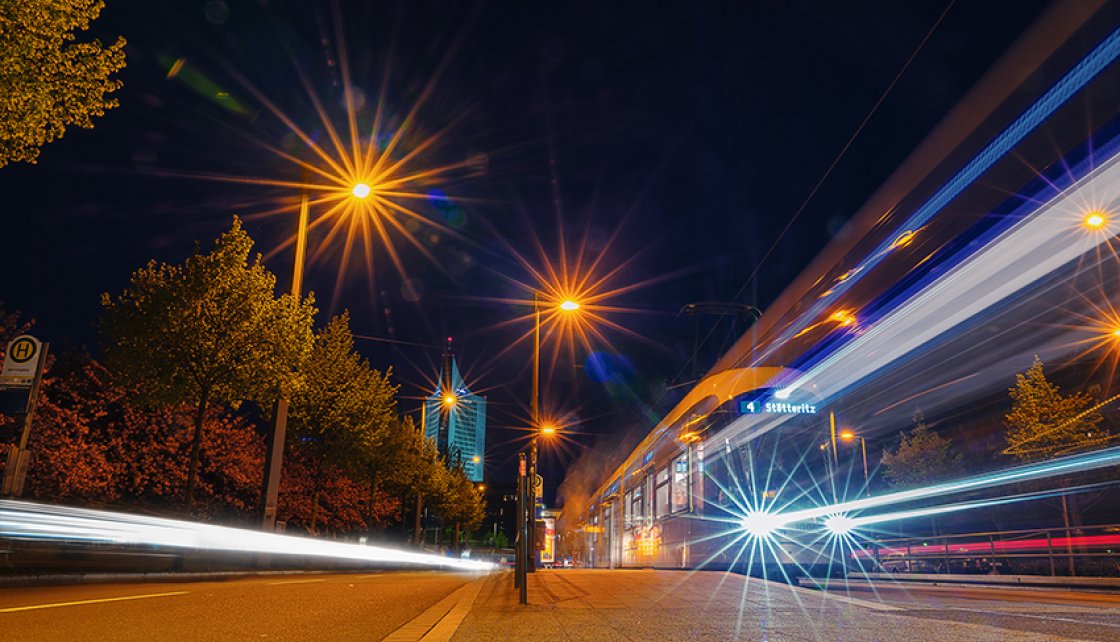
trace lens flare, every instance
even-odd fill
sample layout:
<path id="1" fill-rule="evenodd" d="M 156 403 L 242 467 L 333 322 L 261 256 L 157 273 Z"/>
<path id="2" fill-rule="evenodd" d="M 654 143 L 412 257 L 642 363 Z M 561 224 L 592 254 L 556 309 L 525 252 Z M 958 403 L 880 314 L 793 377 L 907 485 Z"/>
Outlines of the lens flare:
<path id="1" fill-rule="evenodd" d="M 849 534 L 856 528 L 857 524 L 856 520 L 845 514 L 835 514 L 825 518 L 823 522 L 825 527 L 832 535 L 839 536 L 844 536 Z"/>

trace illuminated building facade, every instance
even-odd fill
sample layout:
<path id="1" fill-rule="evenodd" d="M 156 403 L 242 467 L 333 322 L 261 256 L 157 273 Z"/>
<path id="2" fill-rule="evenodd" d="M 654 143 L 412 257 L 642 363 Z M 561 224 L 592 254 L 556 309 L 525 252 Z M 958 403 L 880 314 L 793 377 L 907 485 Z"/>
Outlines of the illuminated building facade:
<path id="1" fill-rule="evenodd" d="M 440 373 L 435 390 L 424 400 L 422 421 L 425 437 L 435 442 L 440 453 L 451 462 L 460 465 L 472 482 L 483 482 L 486 421 L 486 397 L 471 393 L 464 384 L 449 340 L 442 359 Z"/>

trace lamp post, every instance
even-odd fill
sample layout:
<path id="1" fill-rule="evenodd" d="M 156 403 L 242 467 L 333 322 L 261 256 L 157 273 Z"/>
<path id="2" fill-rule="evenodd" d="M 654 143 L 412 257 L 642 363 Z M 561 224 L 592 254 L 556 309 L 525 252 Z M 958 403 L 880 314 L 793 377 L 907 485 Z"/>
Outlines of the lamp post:
<path id="1" fill-rule="evenodd" d="M 529 486 L 527 490 L 533 494 L 527 501 L 528 507 L 525 528 L 529 555 L 527 572 L 536 572 L 536 558 L 535 499 L 538 459 L 537 438 L 542 435 L 550 436 L 556 432 L 555 426 L 542 424 L 540 417 L 540 341 L 542 314 L 540 295 L 539 291 L 534 291 L 534 325 L 531 404 L 531 421 L 535 432 L 530 443 L 529 469 L 528 474 Z M 564 299 L 555 306 L 563 313 L 575 313 L 581 308 L 580 304 L 572 299 Z"/>
<path id="2" fill-rule="evenodd" d="M 850 442 L 858 437 L 861 445 L 863 470 L 865 482 L 865 489 L 869 479 L 868 462 L 867 458 L 866 441 L 864 437 L 856 435 L 851 430 L 845 430 L 840 433 L 840 439 L 847 442 Z"/>
<path id="3" fill-rule="evenodd" d="M 278 490 L 283 461 L 283 457 L 289 401 L 286 394 L 282 392 L 276 402 L 273 415 L 273 427 L 266 439 L 265 467 L 262 479 L 261 508 L 263 530 L 270 531 L 275 529 L 278 501 Z M 302 283 L 304 272 L 308 229 L 309 225 L 309 196 L 305 190 L 301 197 L 299 212 L 292 284 L 293 305 L 298 306 L 302 292 Z M 363 199 L 371 195 L 372 189 L 367 183 L 356 183 L 350 191 L 352 198 Z"/>

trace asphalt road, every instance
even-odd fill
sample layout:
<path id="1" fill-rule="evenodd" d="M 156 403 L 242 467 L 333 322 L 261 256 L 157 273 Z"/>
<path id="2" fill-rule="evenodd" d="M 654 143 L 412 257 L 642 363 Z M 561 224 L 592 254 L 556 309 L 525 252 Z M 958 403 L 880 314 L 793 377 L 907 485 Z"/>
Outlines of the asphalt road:
<path id="1" fill-rule="evenodd" d="M 471 575 L 432 571 L 328 575 L 271 575 L 221 581 L 101 584 L 39 587 L 0 588 L 0 640 L 54 641 L 78 642 L 88 640 L 140 641 L 163 640 L 234 641 L 241 640 L 290 641 L 381 640 L 472 579 Z"/>
<path id="2" fill-rule="evenodd" d="M 1012 631 L 1057 635 L 1077 640 L 1091 640 L 1105 642 L 1120 640 L 1120 592 L 1054 588 L 1028 588 L 962 585 L 928 585 L 853 581 L 845 585 L 836 585 L 828 592 L 835 596 L 853 598 L 902 608 L 907 616 L 935 620 L 948 620 L 993 626 Z"/>

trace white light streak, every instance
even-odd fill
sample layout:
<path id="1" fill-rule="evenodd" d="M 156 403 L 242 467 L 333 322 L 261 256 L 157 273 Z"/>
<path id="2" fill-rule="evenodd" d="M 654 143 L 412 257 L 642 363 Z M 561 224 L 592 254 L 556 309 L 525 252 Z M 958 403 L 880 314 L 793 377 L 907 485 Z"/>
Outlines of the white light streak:
<path id="1" fill-rule="evenodd" d="M 1075 223 L 1086 202 L 1099 203 L 1104 210 L 1114 211 L 1120 207 L 1120 155 L 1116 155 L 1085 177 L 963 261 L 902 305 L 786 386 L 786 390 L 802 387 L 812 381 L 823 398 L 831 397 L 911 353 L 926 343 L 961 326 L 971 319 L 1109 240 L 1109 235 L 1085 235 Z"/>
<path id="2" fill-rule="evenodd" d="M 823 518 L 837 514 L 843 514 L 912 501 L 951 495 L 983 488 L 992 488 L 1030 480 L 1034 481 L 1059 475 L 1082 472 L 1120 464 L 1120 446 L 1098 451 L 1016 467 L 1000 471 L 978 475 L 951 482 L 942 483 L 878 496 L 862 498 L 819 507 L 786 512 L 777 514 L 788 524 Z"/>
<path id="3" fill-rule="evenodd" d="M 375 546 L 358 545 L 203 524 L 193 522 L 8 500 L 0 500 L 0 538 L 93 542 L 133 545 L 164 546 L 201 551 L 222 551 L 306 556 L 383 563 L 412 564 L 461 570 L 481 571 L 494 568 L 489 563 Z"/>

